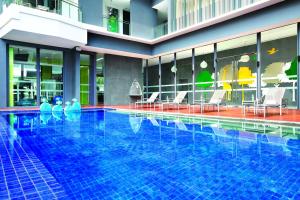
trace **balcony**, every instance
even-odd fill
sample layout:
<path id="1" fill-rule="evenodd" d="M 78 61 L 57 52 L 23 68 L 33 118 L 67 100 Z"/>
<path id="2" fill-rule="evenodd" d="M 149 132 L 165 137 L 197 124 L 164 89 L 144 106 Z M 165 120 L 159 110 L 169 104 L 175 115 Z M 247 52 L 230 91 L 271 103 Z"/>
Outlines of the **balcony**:
<path id="1" fill-rule="evenodd" d="M 76 21 L 82 21 L 82 13 L 80 9 L 77 4 L 68 1 L 62 0 L 46 0 L 42 1 L 38 0 L 3 0 L 1 7 L 1 9 L 5 8 L 12 4 L 15 4 L 32 8 L 44 11 L 58 14 L 69 18 Z"/>

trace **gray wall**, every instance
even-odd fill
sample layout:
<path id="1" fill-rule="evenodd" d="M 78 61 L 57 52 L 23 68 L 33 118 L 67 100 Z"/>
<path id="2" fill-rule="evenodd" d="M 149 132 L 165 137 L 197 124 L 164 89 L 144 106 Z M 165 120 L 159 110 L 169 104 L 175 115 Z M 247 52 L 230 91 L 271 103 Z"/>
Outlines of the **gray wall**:
<path id="1" fill-rule="evenodd" d="M 79 7 L 81 8 L 82 12 L 82 18 L 84 23 L 92 24 L 93 25 L 102 26 L 103 24 L 103 0 L 79 0 Z"/>
<path id="2" fill-rule="evenodd" d="M 133 36 L 145 38 L 150 39 L 152 39 L 154 35 L 154 28 L 157 24 L 157 12 L 156 10 L 152 8 L 152 0 L 131 0 L 130 5 L 130 20 L 131 26 L 130 24 L 131 35 Z"/>
<path id="3" fill-rule="evenodd" d="M 104 105 L 124 105 L 130 103 L 129 92 L 132 83 L 135 78 L 141 86 L 143 86 L 142 63 L 142 59 L 138 59 L 118 56 L 108 54 L 104 56 L 105 67 L 104 72 L 105 81 L 104 96 Z"/>
<path id="4" fill-rule="evenodd" d="M 6 107 L 8 102 L 7 101 L 8 87 L 8 83 L 7 78 L 8 78 L 7 74 L 8 74 L 7 70 L 8 66 L 7 54 L 7 50 L 5 40 L 4 42 L 1 38 L 0 40 L 0 53 L 1 57 L 0 62 L 0 69 L 2 76 L 0 79 L 0 108 Z"/>

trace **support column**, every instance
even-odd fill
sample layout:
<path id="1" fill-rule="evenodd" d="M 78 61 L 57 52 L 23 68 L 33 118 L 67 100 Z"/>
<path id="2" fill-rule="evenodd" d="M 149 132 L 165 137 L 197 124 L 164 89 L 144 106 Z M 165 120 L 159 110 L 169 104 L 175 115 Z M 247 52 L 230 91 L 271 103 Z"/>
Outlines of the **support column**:
<path id="1" fill-rule="evenodd" d="M 175 72 L 174 75 L 174 99 L 177 95 L 177 72 Z M 177 56 L 175 52 L 174 55 L 174 59 L 173 62 L 176 69 L 177 67 Z"/>
<path id="2" fill-rule="evenodd" d="M 145 98 L 147 98 L 148 100 L 149 94 L 149 87 L 148 89 L 149 85 L 148 68 L 148 58 L 146 61 L 146 67 L 144 69 L 145 74 L 146 78 L 146 90 L 147 94 Z"/>
<path id="3" fill-rule="evenodd" d="M 96 54 L 92 54 L 91 56 L 90 54 L 90 63 L 91 63 L 89 71 L 89 86 L 90 84 L 89 91 L 89 99 L 90 105 L 96 105 L 97 103 L 97 94 L 96 73 Z"/>
<path id="4" fill-rule="evenodd" d="M 41 95 L 41 73 L 40 58 L 40 48 L 37 48 L 36 51 L 36 62 L 37 78 L 37 87 L 36 91 L 37 101 L 37 105 L 39 106 L 41 102 L 40 93 Z"/>
<path id="5" fill-rule="evenodd" d="M 63 65 L 63 85 L 64 83 L 63 92 L 63 98 L 64 102 L 73 100 L 71 99 L 76 97 L 79 101 L 80 99 L 80 52 L 79 52 L 74 49 L 72 50 L 68 50 L 64 51 L 64 55 L 63 57 L 64 61 Z"/>
<path id="6" fill-rule="evenodd" d="M 256 79 L 257 83 L 256 94 L 256 99 L 260 99 L 261 97 L 261 33 L 257 33 L 257 72 L 256 72 L 257 74 Z"/>
<path id="7" fill-rule="evenodd" d="M 218 70 L 217 55 L 217 43 L 214 43 L 214 90 L 217 90 L 218 87 L 217 86 L 218 79 L 217 74 Z"/>
<path id="8" fill-rule="evenodd" d="M 0 108 L 4 108 L 8 106 L 8 102 L 9 94 L 8 96 L 9 86 L 9 73 L 7 69 L 8 69 L 8 47 L 5 41 L 1 39 L 0 40 L 0 53 L 1 57 L 0 62 L 0 69 L 2 76 L 0 80 L 0 93 L 1 95 Z"/>
<path id="9" fill-rule="evenodd" d="M 162 100 L 162 96 L 161 91 L 162 93 L 161 86 L 161 55 L 159 58 L 159 99 Z"/>
<path id="10" fill-rule="evenodd" d="M 195 50 L 193 47 L 192 52 L 192 95 L 193 97 L 192 100 L 193 105 L 195 101 Z"/>
<path id="11" fill-rule="evenodd" d="M 300 23 L 297 23 L 297 55 L 298 59 L 297 72 L 297 109 L 300 109 L 300 83 L 299 85 L 300 77 Z"/>

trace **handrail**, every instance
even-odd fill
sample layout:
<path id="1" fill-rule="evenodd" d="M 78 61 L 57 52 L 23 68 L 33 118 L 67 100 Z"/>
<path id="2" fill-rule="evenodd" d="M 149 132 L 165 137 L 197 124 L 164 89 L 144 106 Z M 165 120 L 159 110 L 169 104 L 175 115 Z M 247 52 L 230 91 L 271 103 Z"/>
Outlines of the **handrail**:
<path id="1" fill-rule="evenodd" d="M 4 0 L 2 3 L 1 8 L 1 10 L 4 5 L 7 7 L 12 4 L 14 4 L 32 8 L 44 11 L 49 12 L 55 13 L 73 19 L 77 21 L 82 21 L 82 14 L 81 10 L 76 3 L 64 0 L 55 0 L 54 3 L 55 3 L 53 8 L 49 7 L 46 3 L 46 5 L 40 5 L 37 0 L 34 2 L 26 0 Z"/>

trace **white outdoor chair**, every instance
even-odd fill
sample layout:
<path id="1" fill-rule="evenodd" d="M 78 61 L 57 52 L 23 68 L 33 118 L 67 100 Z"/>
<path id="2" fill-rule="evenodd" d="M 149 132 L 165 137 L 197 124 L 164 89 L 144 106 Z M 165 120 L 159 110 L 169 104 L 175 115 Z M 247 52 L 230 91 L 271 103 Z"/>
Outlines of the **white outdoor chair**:
<path id="1" fill-rule="evenodd" d="M 138 105 L 142 105 L 146 104 L 147 106 L 149 103 L 151 109 L 151 105 L 154 104 L 159 94 L 159 92 L 153 92 L 151 96 L 149 97 L 151 98 L 146 99 L 146 98 L 142 100 L 135 102 L 135 107 L 136 109 Z"/>
<path id="2" fill-rule="evenodd" d="M 283 106 L 282 101 L 284 96 L 285 90 L 286 89 L 281 87 L 277 87 L 275 88 L 271 88 L 267 89 L 266 94 L 265 92 L 263 103 L 255 103 L 255 113 L 258 113 L 259 109 L 260 110 L 264 112 L 264 117 L 266 117 L 268 107 L 278 107 L 280 111 L 280 115 L 282 115 L 282 108 Z"/>
<path id="3" fill-rule="evenodd" d="M 200 104 L 200 108 L 201 112 L 202 113 L 204 109 L 204 106 L 210 106 L 210 105 L 214 107 L 215 106 L 217 106 L 218 113 L 220 110 L 220 106 L 222 102 L 226 92 L 225 90 L 215 90 L 214 93 L 211 98 L 209 102 L 206 103 L 206 102 L 201 101 L 197 103 L 197 102 L 196 100 L 195 104 Z"/>
<path id="4" fill-rule="evenodd" d="M 177 95 L 173 101 L 169 102 L 162 102 L 161 104 L 162 110 L 164 110 L 164 106 L 167 105 L 168 105 L 169 108 L 170 104 L 172 106 L 177 106 L 178 111 L 179 109 L 179 105 L 182 104 L 183 104 L 185 96 L 187 95 L 187 91 L 180 91 Z"/>

